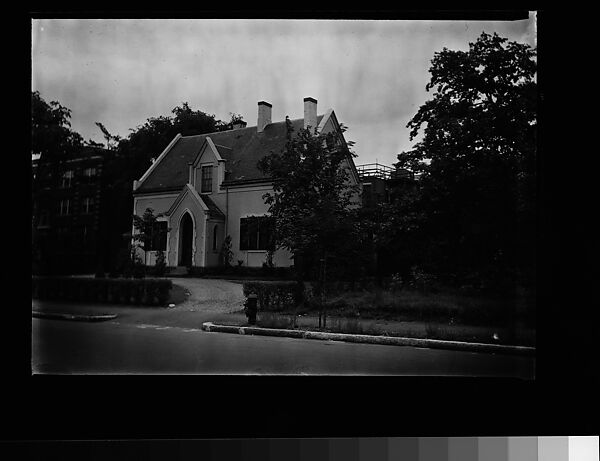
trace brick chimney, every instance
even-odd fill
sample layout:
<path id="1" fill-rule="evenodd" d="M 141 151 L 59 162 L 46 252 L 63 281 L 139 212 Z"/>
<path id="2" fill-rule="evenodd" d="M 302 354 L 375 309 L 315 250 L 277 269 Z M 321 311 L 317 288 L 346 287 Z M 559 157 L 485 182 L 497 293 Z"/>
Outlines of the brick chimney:
<path id="1" fill-rule="evenodd" d="M 317 127 L 317 100 L 311 97 L 304 97 L 304 127 L 306 130 L 310 125 L 311 132 L 314 133 Z"/>
<path id="2" fill-rule="evenodd" d="M 262 132 L 265 126 L 271 123 L 272 109 L 272 105 L 265 101 L 259 101 L 258 104 L 258 115 L 257 128 L 257 132 Z"/>

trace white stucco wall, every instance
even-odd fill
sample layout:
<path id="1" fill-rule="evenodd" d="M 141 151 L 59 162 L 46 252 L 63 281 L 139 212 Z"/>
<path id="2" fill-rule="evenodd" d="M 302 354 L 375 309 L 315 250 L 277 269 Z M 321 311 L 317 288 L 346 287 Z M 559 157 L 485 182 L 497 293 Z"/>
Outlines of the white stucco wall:
<path id="1" fill-rule="evenodd" d="M 228 216 L 227 229 L 227 234 L 232 237 L 233 264 L 236 265 L 238 260 L 243 260 L 243 266 L 252 267 L 261 267 L 266 260 L 267 252 L 262 250 L 240 250 L 240 219 L 244 217 L 268 215 L 268 207 L 264 202 L 263 195 L 268 192 L 272 192 L 272 186 L 263 185 L 259 186 L 239 188 L 231 188 L 227 199 L 227 191 L 222 191 L 216 194 L 211 194 L 211 197 L 217 206 Z M 291 253 L 285 250 L 278 250 L 275 254 L 273 260 L 277 267 L 288 267 L 294 264 L 291 258 Z"/>
<path id="2" fill-rule="evenodd" d="M 169 266 L 176 266 L 179 264 L 180 242 L 180 225 L 183 214 L 189 211 L 192 217 L 193 225 L 192 260 L 192 265 L 197 266 L 204 266 L 205 248 L 205 216 L 204 211 L 194 198 L 189 194 L 187 194 L 173 213 L 169 218 L 169 226 L 171 230 L 168 235 L 168 241 L 167 245 L 168 249 L 167 258 Z"/>
<path id="3" fill-rule="evenodd" d="M 207 229 L 205 242 L 206 262 L 207 267 L 220 265 L 219 256 L 221 247 L 224 237 L 224 222 L 220 221 L 209 220 L 207 223 Z M 214 230 L 216 226 L 217 230 L 217 236 L 216 249 L 213 249 Z"/>

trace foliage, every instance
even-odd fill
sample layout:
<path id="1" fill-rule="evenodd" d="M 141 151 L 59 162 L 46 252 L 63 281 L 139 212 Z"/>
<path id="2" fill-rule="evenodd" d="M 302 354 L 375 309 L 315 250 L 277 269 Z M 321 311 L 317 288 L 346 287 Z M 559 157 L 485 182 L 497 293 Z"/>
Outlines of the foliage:
<path id="1" fill-rule="evenodd" d="M 302 261 L 302 266 L 313 268 L 318 267 L 319 260 L 332 256 L 342 256 L 348 243 L 353 241 L 354 230 L 349 208 L 358 188 L 349 184 L 349 173 L 343 164 L 354 155 L 345 142 L 336 140 L 333 134 L 313 134 L 309 129 L 301 129 L 295 136 L 290 120 L 286 117 L 287 139 L 283 152 L 274 152 L 260 160 L 257 167 L 273 180 L 273 193 L 267 193 L 263 197 L 269 208 L 269 212 L 275 219 L 274 243 L 277 248 L 286 248 L 293 254 L 296 262 Z"/>
<path id="2" fill-rule="evenodd" d="M 434 89 L 433 97 L 422 106 L 407 125 L 411 130 L 411 141 L 422 134 L 422 138 L 410 151 L 399 154 L 397 167 L 406 168 L 421 174 L 418 188 L 411 194 L 402 194 L 389 209 L 390 219 L 386 233 L 390 241 L 403 241 L 416 250 L 409 263 L 427 265 L 439 272 L 476 273 L 483 277 L 499 270 L 507 275 L 517 273 L 517 268 L 531 274 L 535 264 L 535 205 L 536 111 L 537 97 L 535 48 L 483 33 L 475 43 L 471 43 L 468 51 L 453 51 L 445 48 L 435 54 L 430 68 L 431 80 L 426 86 L 427 91 Z"/>
<path id="3" fill-rule="evenodd" d="M 31 154 L 40 154 L 40 158 L 60 156 L 73 151 L 83 146 L 83 141 L 82 137 L 71 129 L 71 110 L 56 101 L 52 101 L 48 103 L 41 97 L 39 91 L 32 92 L 31 107 Z"/>
<path id="4" fill-rule="evenodd" d="M 133 214 L 133 225 L 136 232 L 133 235 L 134 246 L 143 250 L 144 252 L 144 264 L 146 264 L 146 252 L 152 249 L 152 243 L 156 238 L 165 234 L 168 230 L 163 230 L 157 227 L 158 220 L 163 214 L 155 215 L 153 208 L 147 208 L 141 217 Z M 163 254 L 163 264 L 164 262 L 164 252 Z"/>
<path id="5" fill-rule="evenodd" d="M 222 243 L 219 256 L 220 264 L 225 267 L 230 267 L 233 258 L 232 243 L 231 235 L 227 235 Z"/>
<path id="6" fill-rule="evenodd" d="M 101 130 L 106 141 L 106 148 L 110 150 L 116 150 L 119 142 L 121 141 L 122 137 L 118 135 L 112 135 L 104 125 L 100 122 L 95 122 L 96 126 Z M 97 144 L 90 140 L 89 143 L 93 143 L 93 144 L 102 146 L 102 144 Z"/>
<path id="7" fill-rule="evenodd" d="M 167 268 L 166 259 L 165 254 L 163 250 L 159 250 L 157 251 L 156 252 L 156 263 L 153 270 L 155 276 L 164 276 L 166 272 Z"/>
<path id="8" fill-rule="evenodd" d="M 226 275 L 236 277 L 244 277 L 278 279 L 283 279 L 290 280 L 295 278 L 295 273 L 293 267 L 276 267 L 272 268 L 260 267 L 234 266 L 199 267 L 195 266 L 187 273 L 193 277 L 214 276 L 219 276 Z"/>
<path id="9" fill-rule="evenodd" d="M 167 303 L 172 285 L 171 279 L 146 279 L 142 280 L 71 277 L 33 277 L 32 279 L 32 298 L 41 300 L 93 302 L 120 304 L 157 305 L 163 306 Z"/>
<path id="10" fill-rule="evenodd" d="M 251 282 L 245 282 L 243 286 L 243 292 L 246 297 L 252 293 L 256 294 L 258 298 L 258 302 L 259 310 L 266 311 L 279 311 L 286 307 L 295 306 L 299 305 L 303 300 L 304 293 L 302 284 L 294 281 L 253 281 Z"/>
<path id="11" fill-rule="evenodd" d="M 31 92 L 31 154 L 38 156 L 36 173 L 32 180 L 32 269 L 38 273 L 46 273 L 53 272 L 56 268 L 54 263 L 53 252 L 57 238 L 52 227 L 43 237 L 37 229 L 44 211 L 55 204 L 46 197 L 40 193 L 49 183 L 53 178 L 57 178 L 61 171 L 61 165 L 67 160 L 69 155 L 80 149 L 83 145 L 83 140 L 81 136 L 70 128 L 71 110 L 56 101 L 46 102 L 41 96 L 39 92 Z"/>

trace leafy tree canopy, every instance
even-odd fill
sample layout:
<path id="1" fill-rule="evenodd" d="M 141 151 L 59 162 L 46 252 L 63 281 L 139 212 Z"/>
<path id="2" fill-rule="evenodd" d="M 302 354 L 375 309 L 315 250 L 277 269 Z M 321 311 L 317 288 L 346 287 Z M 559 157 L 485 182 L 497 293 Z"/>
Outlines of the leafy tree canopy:
<path id="1" fill-rule="evenodd" d="M 273 180 L 273 193 L 268 193 L 263 196 L 271 214 L 275 219 L 275 245 L 289 250 L 296 256 L 305 256 L 312 255 L 320 258 L 326 255 L 335 256 L 352 237 L 353 229 L 350 217 L 350 207 L 353 197 L 357 192 L 357 188 L 349 183 L 349 172 L 344 163 L 351 157 L 355 156 L 344 142 L 336 142 L 332 134 L 313 134 L 307 129 L 301 129 L 295 135 L 290 120 L 286 117 L 287 139 L 283 152 L 274 152 L 260 160 L 258 164 L 259 169 Z"/>
<path id="2" fill-rule="evenodd" d="M 451 266 L 511 265 L 515 263 L 521 250 L 533 245 L 532 236 L 535 193 L 536 117 L 537 113 L 536 50 L 527 45 L 509 41 L 496 35 L 482 33 L 475 43 L 470 43 L 468 51 L 443 50 L 435 53 L 430 70 L 431 78 L 426 91 L 434 90 L 432 99 L 423 104 L 408 124 L 412 140 L 422 133 L 422 138 L 410 151 L 399 154 L 397 166 L 421 173 L 419 206 L 423 213 L 419 228 L 438 262 L 444 260 Z"/>
<path id="3" fill-rule="evenodd" d="M 70 152 L 75 148 L 79 148 L 83 145 L 83 141 L 82 137 L 71 129 L 71 110 L 56 101 L 47 102 L 41 97 L 39 91 L 32 92 L 31 107 L 31 117 L 32 129 L 31 148 L 32 154 L 38 154 L 42 157 L 47 156 L 61 155 Z"/>

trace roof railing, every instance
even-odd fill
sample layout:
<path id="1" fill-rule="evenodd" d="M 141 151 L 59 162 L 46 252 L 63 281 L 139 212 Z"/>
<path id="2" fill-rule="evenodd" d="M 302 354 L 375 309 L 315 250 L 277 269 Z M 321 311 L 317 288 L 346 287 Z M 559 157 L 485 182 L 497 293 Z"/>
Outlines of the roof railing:
<path id="1" fill-rule="evenodd" d="M 371 163 L 367 164 L 359 165 L 356 166 L 359 177 L 376 177 L 382 179 L 390 179 L 395 169 L 389 166 L 377 163 Z"/>
<path id="2" fill-rule="evenodd" d="M 414 174 L 408 170 L 401 168 L 400 169 L 377 163 L 370 163 L 356 166 L 359 177 L 363 178 L 372 177 L 379 178 L 384 180 L 404 178 L 410 178 L 414 179 Z"/>

